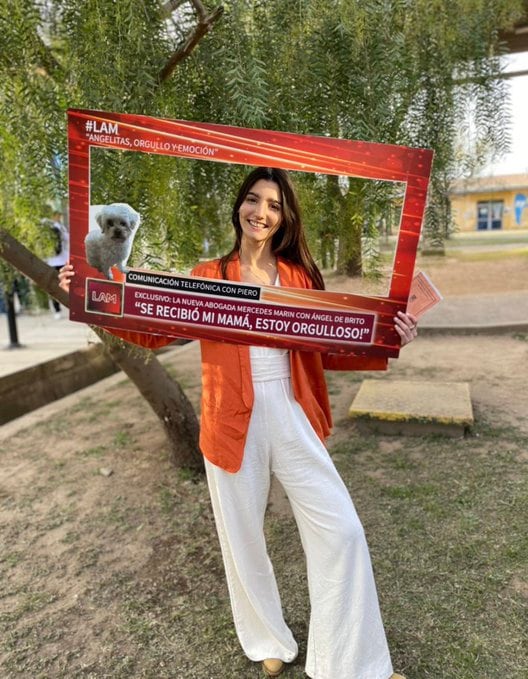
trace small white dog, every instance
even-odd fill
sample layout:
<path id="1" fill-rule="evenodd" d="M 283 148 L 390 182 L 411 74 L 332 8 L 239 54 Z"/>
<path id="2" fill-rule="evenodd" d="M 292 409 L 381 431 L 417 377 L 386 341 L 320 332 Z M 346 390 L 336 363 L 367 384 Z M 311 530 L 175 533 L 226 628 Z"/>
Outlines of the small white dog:
<path id="1" fill-rule="evenodd" d="M 85 244 L 86 258 L 89 265 L 97 269 L 108 279 L 113 280 L 111 267 L 115 266 L 123 273 L 127 272 L 126 264 L 131 252 L 134 237 L 140 222 L 140 215 L 126 203 L 113 203 L 103 207 L 97 214 L 95 218 L 102 232 L 90 230 L 85 238 Z"/>

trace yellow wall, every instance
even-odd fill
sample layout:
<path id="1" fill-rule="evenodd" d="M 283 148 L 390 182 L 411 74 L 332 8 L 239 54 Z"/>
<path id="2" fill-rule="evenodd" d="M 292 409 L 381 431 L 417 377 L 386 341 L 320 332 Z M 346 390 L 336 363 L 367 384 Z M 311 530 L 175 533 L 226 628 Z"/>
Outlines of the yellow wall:
<path id="1" fill-rule="evenodd" d="M 509 230 L 528 229 L 528 185 L 525 189 L 505 190 L 497 190 L 486 192 L 478 192 L 462 194 L 451 194 L 451 205 L 453 218 L 456 225 L 460 231 L 477 231 L 477 203 L 483 201 L 497 201 L 502 200 L 504 203 L 502 221 L 502 230 Z M 518 226 L 515 219 L 514 201 L 517 194 L 524 194 L 527 202 L 522 212 L 521 222 Z"/>

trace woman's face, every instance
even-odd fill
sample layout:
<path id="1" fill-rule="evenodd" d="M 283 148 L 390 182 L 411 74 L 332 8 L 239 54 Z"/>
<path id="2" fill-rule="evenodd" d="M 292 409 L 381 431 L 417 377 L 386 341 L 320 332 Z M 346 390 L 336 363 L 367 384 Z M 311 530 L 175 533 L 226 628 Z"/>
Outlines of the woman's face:
<path id="1" fill-rule="evenodd" d="M 279 186 L 271 180 L 260 179 L 251 187 L 239 209 L 239 218 L 242 231 L 242 240 L 254 244 L 262 244 L 268 241 L 279 228 L 282 220 L 282 199 Z"/>

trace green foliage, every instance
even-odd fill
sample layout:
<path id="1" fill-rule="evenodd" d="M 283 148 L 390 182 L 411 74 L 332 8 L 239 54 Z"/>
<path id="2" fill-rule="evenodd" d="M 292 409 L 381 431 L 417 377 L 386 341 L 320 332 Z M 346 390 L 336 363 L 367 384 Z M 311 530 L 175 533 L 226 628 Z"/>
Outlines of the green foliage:
<path id="1" fill-rule="evenodd" d="M 165 83 L 160 80 L 161 70 L 198 21 L 191 3 L 183 3 L 168 20 L 154 0 L 9 0 L 0 0 L 0 33 L 4 42 L 0 57 L 0 224 L 33 248 L 41 249 L 38 223 L 47 203 L 64 204 L 66 193 L 66 146 L 65 113 L 67 106 L 108 110 L 434 148 L 435 160 L 426 224 L 429 239 L 440 244 L 451 228 L 447 194 L 452 180 L 461 173 L 468 173 L 489 154 L 505 151 L 508 144 L 508 117 L 500 59 L 499 29 L 511 25 L 522 13 L 522 0 L 466 0 L 462 4 L 441 0 L 336 0 L 330 3 L 319 0 L 225 0 L 223 17 Z M 93 203 L 126 200 L 142 213 L 141 248 L 146 264 L 178 269 L 196 260 L 207 240 L 210 255 L 225 251 L 233 239 L 228 220 L 233 196 L 244 169 L 205 161 L 179 161 L 152 156 L 103 151 L 93 165 Z M 324 265 L 356 273 L 364 253 L 363 270 L 376 272 L 378 224 L 395 222 L 393 212 L 401 197 L 401 186 L 355 180 L 350 182 L 300 174 L 295 179 L 301 195 L 312 249 Z"/>

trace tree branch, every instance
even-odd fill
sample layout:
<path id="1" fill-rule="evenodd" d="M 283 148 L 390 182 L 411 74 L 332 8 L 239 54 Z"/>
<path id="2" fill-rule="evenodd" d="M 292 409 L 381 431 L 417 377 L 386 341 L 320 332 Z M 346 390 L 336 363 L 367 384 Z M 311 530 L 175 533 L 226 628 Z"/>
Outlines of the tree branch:
<path id="1" fill-rule="evenodd" d="M 182 5 L 190 0 L 169 0 L 163 4 L 161 8 L 161 14 L 162 18 L 169 18 L 174 11 L 175 11 Z"/>
<path id="2" fill-rule="evenodd" d="M 191 2 L 195 8 L 199 16 L 201 21 L 203 21 L 207 19 L 207 12 L 205 7 L 201 1 L 202 0 L 191 0 Z"/>
<path id="3" fill-rule="evenodd" d="M 207 17 L 207 11 L 201 0 L 168 0 L 161 8 L 161 13 L 163 18 L 167 18 L 175 11 L 181 6 L 187 2 L 193 5 L 201 20 L 205 20 Z"/>
<path id="4" fill-rule="evenodd" d="M 188 2 L 193 6 L 198 16 L 197 25 L 173 54 L 160 72 L 159 79 L 162 83 L 168 79 L 178 64 L 191 53 L 201 39 L 207 34 L 222 15 L 224 10 L 223 6 L 219 6 L 208 15 L 206 8 L 201 0 L 168 0 L 161 7 L 161 18 L 167 18 L 182 5 Z M 50 47 L 43 41 L 41 37 L 37 36 L 42 59 L 41 74 L 50 76 L 55 72 L 63 72 L 63 67 L 55 57 Z"/>
<path id="5" fill-rule="evenodd" d="M 127 374 L 159 418 L 166 433 L 174 463 L 178 466 L 202 472 L 204 468 L 203 458 L 198 448 L 198 422 L 192 406 L 178 383 L 172 379 L 166 370 L 149 350 L 136 348 L 132 353 L 126 344 L 113 338 L 100 327 L 90 326 L 100 338 L 106 351 L 118 366 Z M 34 254 L 4 229 L 0 228 L 0 256 L 65 306 L 69 308 L 69 294 L 59 287 L 57 272 Z"/>
<path id="6" fill-rule="evenodd" d="M 55 269 L 49 266 L 24 246 L 4 229 L 0 229 L 0 256 L 4 258 L 7 262 L 33 280 L 41 288 L 45 290 L 64 306 L 69 308 L 69 295 L 59 287 L 57 273 Z M 28 269 L 32 272 L 30 276 Z"/>
<path id="7" fill-rule="evenodd" d="M 51 75 L 56 72 L 63 73 L 63 68 L 59 61 L 55 57 L 52 50 L 37 33 L 36 37 L 41 55 L 42 59 L 42 67 L 47 75 Z"/>
<path id="8" fill-rule="evenodd" d="M 193 0 L 193 4 L 197 10 L 200 17 L 195 28 L 187 38 L 173 54 L 167 63 L 161 71 L 159 76 L 160 82 L 165 82 L 170 76 L 178 64 L 189 55 L 201 39 L 212 27 L 221 16 L 224 10 L 223 6 L 219 6 L 208 15 L 206 14 L 205 9 L 199 0 Z"/>

